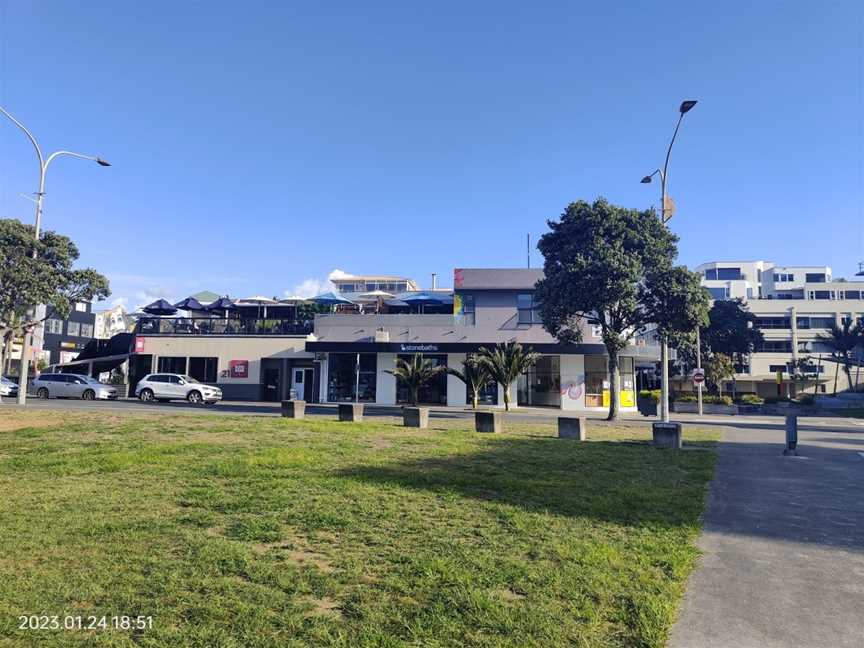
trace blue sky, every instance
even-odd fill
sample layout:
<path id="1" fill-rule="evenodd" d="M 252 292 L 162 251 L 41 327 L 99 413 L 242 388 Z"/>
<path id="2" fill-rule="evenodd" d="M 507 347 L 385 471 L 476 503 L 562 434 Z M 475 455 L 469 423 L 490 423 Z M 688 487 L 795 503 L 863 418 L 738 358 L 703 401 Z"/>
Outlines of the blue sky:
<path id="1" fill-rule="evenodd" d="M 830 264 L 836 276 L 852 277 L 864 255 L 864 63 L 864 10 L 859 2 L 622 3 L 548 2 L 107 3 L 0 1 L 0 102 L 33 130 L 47 151 L 62 148 L 99 154 L 114 163 L 111 168 L 62 158 L 49 170 L 44 225 L 72 236 L 81 248 L 83 262 L 109 275 L 115 295 L 133 306 L 152 296 L 179 298 L 202 287 L 239 296 L 314 290 L 333 272 L 405 274 L 427 285 L 432 271 L 449 281 L 454 266 L 523 266 L 526 232 L 535 240 L 570 201 L 602 195 L 619 204 L 644 208 L 657 203 L 657 185 L 642 186 L 638 179 L 660 165 L 683 98 L 700 100 L 685 120 L 670 166 L 670 192 L 679 207 L 671 226 L 681 236 L 680 260 L 692 266 L 706 260 L 762 258 L 790 264 Z M 29 142 L 9 123 L 0 124 L 0 216 L 32 220 L 32 205 L 18 195 L 36 190 L 37 169 Z"/>

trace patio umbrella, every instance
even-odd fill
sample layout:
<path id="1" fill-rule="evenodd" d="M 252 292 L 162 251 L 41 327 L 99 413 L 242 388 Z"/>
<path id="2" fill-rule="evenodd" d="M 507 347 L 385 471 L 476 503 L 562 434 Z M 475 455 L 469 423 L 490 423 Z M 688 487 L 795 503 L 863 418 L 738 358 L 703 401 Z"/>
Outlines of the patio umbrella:
<path id="1" fill-rule="evenodd" d="M 277 300 L 281 303 L 293 303 L 306 302 L 310 300 L 304 297 L 295 295 L 287 297 Z"/>
<path id="2" fill-rule="evenodd" d="M 327 292 L 311 298 L 309 301 L 320 304 L 329 305 L 351 304 L 355 303 L 350 300 L 344 298 L 332 292 Z"/>
<path id="3" fill-rule="evenodd" d="M 422 310 L 423 306 L 435 304 L 436 305 L 453 304 L 453 297 L 451 293 L 441 293 L 429 291 L 419 291 L 411 293 L 405 293 L 398 296 L 397 299 L 411 306 L 416 306 Z"/>
<path id="4" fill-rule="evenodd" d="M 367 292 L 355 296 L 355 301 L 362 303 L 375 303 L 376 307 L 376 311 L 380 310 L 380 306 L 383 304 L 385 299 L 392 299 L 394 296 L 390 293 L 380 290 L 375 290 Z"/>
<path id="5" fill-rule="evenodd" d="M 254 305 L 258 307 L 258 313 L 259 319 L 261 314 L 261 306 L 264 305 L 264 317 L 267 318 L 267 311 L 266 309 L 267 305 L 274 305 L 278 303 L 275 299 L 269 298 L 262 296 L 256 296 L 252 297 L 239 299 L 235 304 L 236 306 L 241 307 L 249 305 Z"/>
<path id="6" fill-rule="evenodd" d="M 178 309 L 164 299 L 159 299 L 141 309 L 142 311 L 150 315 L 159 316 L 164 316 L 176 314 Z"/>
<path id="7" fill-rule="evenodd" d="M 186 311 L 201 311 L 205 310 L 204 305 L 199 302 L 196 298 L 190 296 L 179 302 L 173 305 L 178 309 Z"/>
<path id="8" fill-rule="evenodd" d="M 211 312 L 216 312 L 223 311 L 226 319 L 228 311 L 236 311 L 237 309 L 235 303 L 226 296 L 219 299 L 205 306 L 204 310 Z"/>

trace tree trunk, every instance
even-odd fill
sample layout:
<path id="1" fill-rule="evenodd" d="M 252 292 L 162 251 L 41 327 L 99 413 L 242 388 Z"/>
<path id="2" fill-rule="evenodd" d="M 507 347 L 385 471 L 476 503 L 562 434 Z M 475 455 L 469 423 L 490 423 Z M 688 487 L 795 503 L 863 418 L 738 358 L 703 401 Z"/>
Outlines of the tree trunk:
<path id="1" fill-rule="evenodd" d="M 837 390 L 837 383 L 839 372 L 839 362 L 835 362 L 835 376 L 833 390 L 833 395 L 836 396 Z"/>
<path id="2" fill-rule="evenodd" d="M 411 405 L 416 407 L 418 403 L 418 398 L 419 388 L 416 386 L 411 386 Z"/>
<path id="3" fill-rule="evenodd" d="M 619 420 L 618 391 L 617 387 L 619 379 L 619 366 L 617 352 L 609 351 L 609 358 L 610 392 L 610 398 L 609 413 L 606 420 L 615 421 Z"/>
<path id="4" fill-rule="evenodd" d="M 473 409 L 477 409 L 479 401 L 479 388 L 473 386 L 472 390 L 473 394 L 472 395 L 472 407 Z"/>
<path id="5" fill-rule="evenodd" d="M 844 372 L 847 378 L 847 391 L 851 391 L 852 387 L 851 370 L 848 362 L 844 362 Z"/>
<path id="6" fill-rule="evenodd" d="M 505 411 L 509 411 L 510 400 L 509 385 L 502 385 L 503 389 L 503 396 L 505 408 Z"/>

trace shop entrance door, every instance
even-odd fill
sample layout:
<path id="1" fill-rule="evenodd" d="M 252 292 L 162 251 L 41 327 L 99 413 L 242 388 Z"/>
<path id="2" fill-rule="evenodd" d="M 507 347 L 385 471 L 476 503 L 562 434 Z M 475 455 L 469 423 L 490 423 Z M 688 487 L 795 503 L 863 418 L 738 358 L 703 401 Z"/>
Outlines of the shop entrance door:
<path id="1" fill-rule="evenodd" d="M 314 381 L 314 370 L 311 368 L 295 368 L 293 371 L 293 390 L 297 399 L 307 402 L 312 402 L 314 397 L 313 393 Z"/>

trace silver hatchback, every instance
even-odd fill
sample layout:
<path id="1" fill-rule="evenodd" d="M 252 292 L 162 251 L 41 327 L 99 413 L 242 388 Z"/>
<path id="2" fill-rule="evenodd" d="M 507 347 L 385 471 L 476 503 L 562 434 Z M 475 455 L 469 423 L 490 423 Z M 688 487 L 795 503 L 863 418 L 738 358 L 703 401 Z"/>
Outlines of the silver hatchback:
<path id="1" fill-rule="evenodd" d="M 32 387 L 38 397 L 43 399 L 54 398 L 79 398 L 84 400 L 107 399 L 113 400 L 117 398 L 117 391 L 115 387 L 100 382 L 94 378 L 82 375 L 51 373 L 43 373 L 37 378 L 33 380 Z"/>

